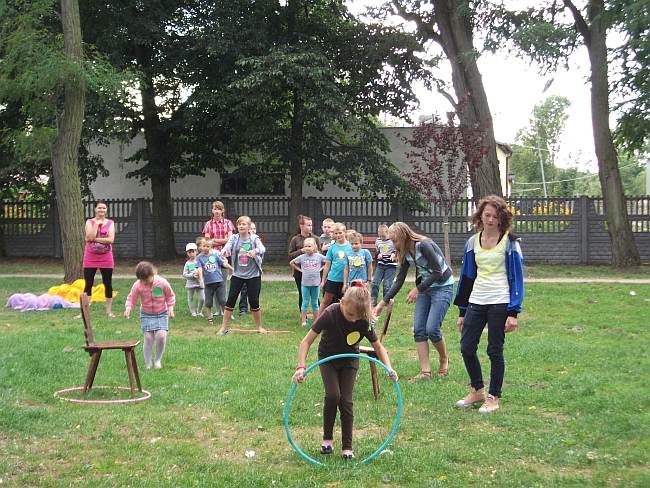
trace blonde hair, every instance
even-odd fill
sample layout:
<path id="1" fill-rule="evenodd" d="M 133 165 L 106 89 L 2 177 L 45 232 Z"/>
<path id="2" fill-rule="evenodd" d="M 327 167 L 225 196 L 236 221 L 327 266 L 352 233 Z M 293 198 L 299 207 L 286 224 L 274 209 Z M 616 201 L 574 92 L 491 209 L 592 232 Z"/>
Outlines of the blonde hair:
<path id="1" fill-rule="evenodd" d="M 213 209 L 216 208 L 220 209 L 223 212 L 225 212 L 225 208 L 224 204 L 220 201 L 218 200 L 216 200 L 212 202 L 212 207 Z"/>
<path id="2" fill-rule="evenodd" d="M 250 225 L 252 222 L 251 218 L 249 216 L 243 215 L 239 217 L 236 222 L 236 225 L 238 225 L 243 222 L 246 222 L 250 227 Z"/>
<path id="3" fill-rule="evenodd" d="M 318 248 L 317 244 L 316 239 L 312 238 L 313 237 L 309 237 L 304 239 L 303 244 L 307 244 L 308 241 L 311 242 L 316 249 L 317 251 L 318 249 Z"/>
<path id="4" fill-rule="evenodd" d="M 389 227 L 385 224 L 380 224 L 377 229 L 379 230 L 384 229 L 388 230 Z"/>
<path id="5" fill-rule="evenodd" d="M 149 278 L 157 273 L 157 271 L 153 264 L 147 261 L 140 261 L 136 266 L 135 273 L 138 280 L 144 280 Z"/>
<path id="6" fill-rule="evenodd" d="M 416 233 L 406 224 L 398 221 L 394 223 L 389 227 L 389 231 L 393 235 L 392 239 L 396 249 L 396 257 L 400 265 L 404 263 L 406 254 L 410 248 L 411 243 L 424 241 L 429 239 L 426 236 Z"/>
<path id="7" fill-rule="evenodd" d="M 353 230 L 348 232 L 347 237 L 347 238 L 350 243 L 355 242 L 359 242 L 363 243 L 363 235 L 358 232 Z"/>
<path id="8" fill-rule="evenodd" d="M 478 232 L 483 230 L 483 224 L 481 219 L 483 211 L 487 205 L 491 205 L 496 209 L 499 229 L 502 233 L 504 233 L 510 230 L 512 225 L 513 214 L 508 207 L 506 201 L 502 198 L 495 195 L 488 195 L 480 200 L 475 211 L 470 217 L 470 221 Z"/>
<path id="9" fill-rule="evenodd" d="M 322 223 L 333 224 L 334 224 L 334 220 L 330 218 L 325 218 L 322 222 Z"/>
<path id="10" fill-rule="evenodd" d="M 332 231 L 339 229 L 345 231 L 346 231 L 346 225 L 340 222 L 334 222 L 331 227 Z"/>
<path id="11" fill-rule="evenodd" d="M 369 321 L 372 319 L 371 300 L 371 296 L 369 291 L 363 282 L 355 279 L 347 289 L 340 302 L 351 307 L 355 315 L 361 320 Z"/>
<path id="12" fill-rule="evenodd" d="M 203 236 L 198 236 L 200 237 L 197 237 L 195 242 L 198 248 L 202 247 L 203 242 L 207 239 Z"/>

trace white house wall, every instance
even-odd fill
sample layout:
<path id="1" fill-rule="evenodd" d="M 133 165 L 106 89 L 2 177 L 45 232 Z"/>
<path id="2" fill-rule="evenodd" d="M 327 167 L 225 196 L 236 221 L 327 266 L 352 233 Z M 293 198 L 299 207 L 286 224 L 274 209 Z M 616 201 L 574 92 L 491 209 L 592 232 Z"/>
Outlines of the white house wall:
<path id="1" fill-rule="evenodd" d="M 120 198 L 152 198 L 150 183 L 140 184 L 138 179 L 125 177 L 127 173 L 138 168 L 140 166 L 125 160 L 144 147 L 144 137 L 140 134 L 128 144 L 113 143 L 107 146 L 101 146 L 94 144 L 89 147 L 90 152 L 103 158 L 105 168 L 110 172 L 108 177 L 100 177 L 90 186 L 95 198 L 115 199 Z M 218 195 L 229 196 L 229 194 L 219 192 L 220 184 L 220 176 L 215 170 L 207 170 L 205 176 L 188 176 L 171 183 L 172 198 L 191 197 L 214 197 Z M 408 166 L 405 154 L 410 148 L 402 141 L 402 137 L 411 137 L 414 127 L 388 127 L 381 129 L 388 140 L 391 148 L 389 159 L 401 170 L 406 170 Z M 326 185 L 322 192 L 305 185 L 303 192 L 305 197 L 359 196 L 357 192 L 346 192 L 333 185 Z M 506 189 L 506 155 L 501 147 L 497 145 L 497 156 L 499 160 L 502 188 Z M 288 183 L 285 187 L 285 195 L 289 195 Z"/>

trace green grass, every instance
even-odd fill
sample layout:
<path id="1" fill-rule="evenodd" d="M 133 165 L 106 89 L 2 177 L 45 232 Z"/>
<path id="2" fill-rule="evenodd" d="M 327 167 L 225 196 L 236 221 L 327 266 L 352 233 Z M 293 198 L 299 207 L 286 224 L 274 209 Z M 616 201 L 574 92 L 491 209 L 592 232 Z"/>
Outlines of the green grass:
<path id="1" fill-rule="evenodd" d="M 623 270 L 604 265 L 560 265 L 538 264 L 526 264 L 526 276 L 530 278 L 625 278 L 650 279 L 650 265 L 646 264 L 638 267 Z M 19 273 L 58 274 L 63 275 L 63 263 L 61 259 L 47 258 L 0 258 L 0 273 L 14 274 Z M 161 275 L 171 278 L 180 277 L 185 260 L 181 257 L 174 260 L 162 262 L 155 262 Z M 138 260 L 131 258 L 117 258 L 114 274 L 134 276 L 134 270 Z M 264 263 L 264 272 L 284 274 L 290 279 L 291 271 L 286 263 L 281 261 L 270 261 Z M 460 268 L 460 262 L 454 262 L 453 267 L 457 272 Z M 101 278 L 97 277 L 97 282 Z"/>
<path id="2" fill-rule="evenodd" d="M 188 316 L 183 290 L 178 286 L 178 315 L 171 323 L 163 370 L 141 370 L 143 387 L 153 393 L 151 400 L 135 405 L 77 405 L 54 398 L 55 390 L 82 384 L 89 358 L 79 347 L 83 343 L 82 325 L 74 310 L 23 313 L 4 310 L 0 313 L 0 473 L 2 486 L 232 486 L 350 487 L 579 486 L 650 486 L 648 311 L 650 307 L 650 285 L 562 285 L 534 284 L 527 286 L 526 312 L 520 316 L 520 331 L 507 336 L 506 351 L 507 370 L 501 411 L 489 417 L 453 408 L 453 403 L 465 394 L 467 379 L 459 352 L 454 309 L 443 324 L 451 354 L 450 377 L 416 384 L 403 381 L 404 413 L 399 433 L 388 452 L 362 467 L 331 457 L 326 468 L 315 468 L 301 460 L 290 448 L 283 431 L 282 412 L 293 371 L 298 342 L 303 335 L 295 312 L 296 292 L 292 283 L 264 283 L 262 297 L 265 324 L 269 329 L 290 331 L 266 336 L 234 334 L 218 339 L 204 321 Z M 383 395 L 377 403 L 372 399 L 367 365 L 361 365 L 355 398 L 355 449 L 357 456 L 367 456 L 387 436 L 395 409 L 391 384 L 382 376 Z M 320 439 L 322 388 L 317 372 L 296 393 L 291 419 L 293 437 L 313 457 Z M 386 344 L 396 370 L 404 380 L 418 371 L 409 322 L 413 309 L 405 304 L 400 293 Z M 100 305 L 92 305 L 97 339 L 140 338 L 137 319 L 105 319 Z M 100 363 L 96 385 L 124 385 L 128 383 L 121 353 L 108 351 Z M 57 280 L 4 278 L 0 280 L 0 302 L 16 291 L 43 292 Z M 116 280 L 116 311 L 121 311 L 131 280 Z M 249 316 L 232 324 L 237 327 L 253 327 Z M 481 342 L 484 371 L 490 370 Z M 257 452 L 254 458 L 245 458 L 246 449 Z M 142 369 L 141 348 L 137 358 Z M 340 446 L 337 427 L 335 443 Z M 309 360 L 315 360 L 315 346 Z"/>

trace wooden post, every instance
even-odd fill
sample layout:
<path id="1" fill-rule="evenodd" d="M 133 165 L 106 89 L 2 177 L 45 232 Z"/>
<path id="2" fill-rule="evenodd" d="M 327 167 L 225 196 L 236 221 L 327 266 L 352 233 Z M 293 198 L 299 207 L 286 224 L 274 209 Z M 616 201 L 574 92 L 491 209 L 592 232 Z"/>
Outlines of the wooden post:
<path id="1" fill-rule="evenodd" d="M 581 264 L 587 264 L 589 261 L 589 199 L 585 196 L 580 196 L 578 203 L 579 203 L 580 223 L 579 229 L 580 235 L 580 260 Z"/>

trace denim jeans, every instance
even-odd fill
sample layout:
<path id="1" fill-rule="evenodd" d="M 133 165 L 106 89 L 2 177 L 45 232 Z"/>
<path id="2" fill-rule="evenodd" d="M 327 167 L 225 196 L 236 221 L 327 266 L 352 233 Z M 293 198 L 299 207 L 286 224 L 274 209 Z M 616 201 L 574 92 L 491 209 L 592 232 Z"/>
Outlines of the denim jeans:
<path id="1" fill-rule="evenodd" d="M 478 358 L 477 351 L 482 332 L 487 323 L 488 331 L 488 340 L 487 353 L 490 359 L 491 367 L 489 394 L 497 397 L 501 397 L 505 366 L 503 351 L 505 339 L 505 324 L 507 317 L 507 304 L 503 303 L 499 304 L 480 305 L 469 303 L 466 311 L 460 343 L 461 351 L 466 369 L 470 377 L 470 383 L 473 388 L 480 389 L 484 387 L 480 362 Z"/>
<path id="2" fill-rule="evenodd" d="M 397 267 L 388 265 L 378 264 L 373 274 L 373 277 L 371 289 L 372 306 L 376 306 L 379 294 L 379 290 L 382 282 L 383 282 L 383 290 L 382 294 L 385 295 L 392 285 L 395 277 Z"/>
<path id="3" fill-rule="evenodd" d="M 441 326 L 453 297 L 453 284 L 440 287 L 429 287 L 425 292 L 419 292 L 415 305 L 414 320 L 414 334 L 415 342 L 423 342 L 430 340 L 435 343 L 439 342 L 443 338 L 441 330 Z"/>

